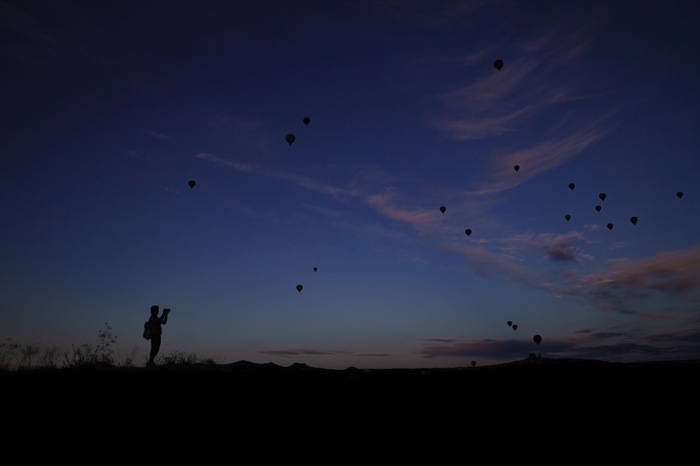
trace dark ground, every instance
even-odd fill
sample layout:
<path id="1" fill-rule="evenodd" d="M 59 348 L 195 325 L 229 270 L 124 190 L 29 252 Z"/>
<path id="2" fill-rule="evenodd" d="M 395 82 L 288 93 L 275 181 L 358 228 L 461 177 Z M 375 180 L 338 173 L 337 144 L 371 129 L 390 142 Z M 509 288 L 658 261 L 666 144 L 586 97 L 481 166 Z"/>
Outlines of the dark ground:
<path id="1" fill-rule="evenodd" d="M 54 440 L 58 451 L 81 449 L 81 445 L 105 444 L 106 451 L 126 455 L 143 442 L 163 442 L 170 458 L 178 459 L 177 451 L 218 455 L 247 452 L 262 462 L 274 458 L 327 462 L 327 448 L 333 448 L 336 463 L 351 457 L 364 462 L 375 457 L 371 445 L 388 460 L 400 454 L 414 462 L 413 451 L 431 464 L 440 464 L 480 448 L 488 448 L 493 458 L 514 458 L 514 451 L 539 455 L 565 448 L 577 457 L 584 450 L 591 461 L 611 455 L 621 460 L 635 455 L 645 460 L 645 448 L 664 455 L 671 464 L 679 463 L 695 444 L 684 439 L 693 433 L 700 414 L 700 361 L 622 364 L 583 360 L 554 360 L 520 361 L 492 366 L 436 369 L 328 370 L 296 364 L 286 367 L 242 361 L 233 364 L 137 368 L 86 368 L 8 372 L 0 373 L 0 388 L 4 400 L 3 423 L 10 433 L 7 446 L 30 437 Z"/>
<path id="2" fill-rule="evenodd" d="M 106 393 L 124 390 L 124 394 L 143 391 L 158 393 L 178 393 L 184 386 L 189 394 L 200 393 L 210 398 L 216 394 L 240 391 L 251 397 L 261 396 L 268 390 L 306 393 L 318 390 L 331 390 L 336 393 L 348 392 L 357 395 L 386 391 L 408 395 L 439 393 L 443 396 L 472 393 L 489 396 L 511 392 L 534 395 L 541 393 L 585 393 L 589 396 L 606 394 L 610 396 L 628 390 L 638 393 L 673 393 L 678 397 L 692 393 L 694 397 L 700 393 L 700 361 L 677 361 L 630 363 L 613 363 L 594 360 L 564 359 L 527 359 L 509 363 L 479 367 L 395 369 L 356 369 L 334 370 L 310 367 L 304 364 L 294 364 L 285 367 L 271 363 L 261 364 L 244 361 L 229 364 L 207 365 L 177 365 L 152 368 L 91 367 L 0 372 L 0 380 L 5 390 L 15 390 L 18 396 L 41 387 L 76 391 L 88 398 L 93 394 L 84 390 L 88 387 Z"/>

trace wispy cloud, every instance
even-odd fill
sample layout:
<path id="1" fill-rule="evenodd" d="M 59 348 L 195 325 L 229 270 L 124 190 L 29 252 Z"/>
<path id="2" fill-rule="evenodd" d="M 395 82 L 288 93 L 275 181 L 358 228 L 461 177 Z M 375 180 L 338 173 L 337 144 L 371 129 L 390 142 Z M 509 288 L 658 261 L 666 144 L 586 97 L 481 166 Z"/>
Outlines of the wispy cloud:
<path id="1" fill-rule="evenodd" d="M 529 353 L 539 353 L 548 358 L 568 358 L 597 359 L 614 362 L 633 362 L 643 360 L 679 360 L 700 359 L 700 327 L 696 326 L 682 331 L 644 334 L 634 329 L 607 331 L 596 331 L 590 330 L 575 332 L 569 336 L 549 338 L 546 334 L 542 335 L 542 342 L 538 346 L 533 340 L 534 333 L 522 334 L 522 338 L 500 339 L 424 339 L 418 353 L 427 359 L 448 358 L 465 358 L 465 360 L 480 360 L 510 361 L 524 359 Z"/>
<path id="2" fill-rule="evenodd" d="M 558 167 L 580 154 L 609 133 L 613 128 L 609 123 L 611 114 L 603 116 L 586 126 L 571 130 L 563 136 L 551 137 L 544 135 L 541 140 L 524 148 L 515 150 L 501 149 L 490 154 L 491 166 L 489 171 L 484 171 L 480 179 L 486 180 L 459 192 L 463 202 L 468 200 L 473 203 L 476 199 L 480 205 L 485 206 L 492 202 L 490 196 L 512 189 L 527 182 L 540 175 Z M 514 165 L 521 167 L 514 177 Z"/>
<path id="3" fill-rule="evenodd" d="M 586 274 L 571 273 L 566 276 L 566 285 L 556 292 L 562 295 L 585 297 L 595 303 L 598 307 L 624 313 L 659 318 L 679 317 L 687 300 L 700 291 L 700 246 L 682 250 L 666 251 L 645 259 L 613 261 L 610 270 Z M 657 295 L 680 298 L 675 306 L 668 305 L 652 313 L 644 310 L 644 301 L 657 297 Z"/>
<path id="4" fill-rule="evenodd" d="M 493 339 L 463 340 L 457 339 L 453 341 L 429 340 L 425 340 L 422 347 L 418 352 L 421 356 L 429 359 L 450 357 L 448 358 L 461 358 L 478 360 L 479 358 L 499 360 L 515 360 L 524 359 L 529 353 L 537 351 L 534 342 L 530 339 L 505 339 L 501 340 Z"/>
<path id="5" fill-rule="evenodd" d="M 156 139 L 167 140 L 171 139 L 170 136 L 166 135 L 166 134 L 146 129 L 145 132 Z"/>
<path id="6" fill-rule="evenodd" d="M 504 239 L 504 249 L 508 250 L 511 255 L 521 255 L 523 251 L 539 250 L 545 253 L 544 259 L 553 262 L 566 262 L 581 263 L 592 258 L 591 256 L 584 251 L 582 245 L 592 243 L 583 233 L 574 231 L 562 234 L 546 233 L 534 234 L 536 233 L 529 233 L 517 235 Z"/>
<path id="7" fill-rule="evenodd" d="M 195 157 L 212 163 L 242 172 L 254 173 L 261 176 L 271 177 L 283 180 L 303 189 L 333 196 L 347 195 L 354 196 L 358 194 L 346 188 L 330 184 L 321 183 L 307 176 L 300 175 L 278 171 L 267 171 L 262 168 L 248 164 L 227 160 L 209 153 L 203 152 L 195 154 Z"/>
<path id="8" fill-rule="evenodd" d="M 700 289 L 700 247 L 688 248 L 690 249 L 666 252 L 662 252 L 650 258 L 636 261 L 627 261 L 616 264 L 610 275 L 609 285 L 621 288 L 629 288 L 650 289 L 668 293 L 684 293 Z"/>
<path id="9" fill-rule="evenodd" d="M 528 284 L 533 287 L 542 288 L 548 288 L 547 281 L 542 277 L 540 273 L 532 268 L 525 265 L 510 254 L 500 251 L 496 251 L 481 245 L 476 245 L 460 243 L 452 243 L 452 249 L 460 253 L 469 259 L 469 265 L 472 271 L 478 275 L 487 278 L 500 281 L 506 279 L 514 282 Z"/>
<path id="10" fill-rule="evenodd" d="M 566 234 L 532 233 L 490 238 L 486 241 L 460 241 L 453 237 L 458 231 L 448 222 L 443 222 L 437 205 L 426 208 L 419 205 L 398 186 L 388 185 L 382 177 L 357 178 L 344 184 L 323 182 L 311 177 L 229 160 L 206 152 L 195 154 L 199 159 L 238 171 L 282 180 L 294 186 L 334 198 L 342 197 L 359 199 L 387 219 L 411 228 L 400 233 L 394 230 L 345 222 L 339 211 L 327 210 L 326 215 L 337 223 L 360 233 L 396 238 L 408 244 L 422 237 L 432 248 L 455 252 L 467 258 L 471 271 L 480 276 L 500 281 L 506 280 L 539 289 L 558 297 L 581 297 L 591 301 L 599 308 L 628 314 L 669 318 L 679 310 L 666 309 L 652 313 L 637 304 L 653 293 L 679 294 L 697 290 L 700 285 L 700 251 L 696 250 L 665 253 L 642 261 L 610 263 L 610 270 L 588 273 L 576 266 L 592 263 L 593 258 L 586 248 L 592 244 L 585 232 L 571 232 Z M 494 182 L 469 192 L 463 192 L 449 207 L 451 212 L 468 210 L 474 213 L 486 209 L 493 201 L 493 194 L 553 168 L 579 153 L 603 135 L 605 130 L 595 129 L 600 125 L 596 122 L 589 127 L 574 132 L 567 137 L 543 142 L 532 148 L 510 153 L 498 159 L 495 174 L 508 169 L 508 176 L 494 176 Z M 425 261 L 425 253 L 416 249 L 402 252 L 417 261 Z M 515 176 L 511 173 L 513 160 L 520 162 L 524 168 Z M 555 274 L 548 277 L 542 267 L 548 264 L 557 269 Z M 533 251 L 541 251 L 539 261 L 531 262 L 527 260 Z M 412 230 L 418 235 L 412 238 L 405 235 Z M 498 181 L 506 178 L 521 181 Z M 442 241 L 431 241 L 439 236 Z"/>
<path id="11" fill-rule="evenodd" d="M 252 172 L 256 171 L 255 167 L 251 165 L 233 161 L 231 161 L 221 158 L 209 153 L 204 152 L 200 152 L 196 154 L 195 153 L 195 157 L 218 165 L 223 166 L 242 172 Z"/>
<path id="12" fill-rule="evenodd" d="M 586 127 L 572 131 L 566 136 L 554 139 L 545 139 L 529 148 L 508 152 L 502 156 L 494 157 L 494 162 L 499 174 L 512 174 L 514 165 L 518 165 L 522 168 L 518 173 L 519 177 L 505 177 L 510 181 L 504 182 L 496 186 L 503 187 L 505 182 L 509 187 L 515 184 L 521 184 L 540 174 L 556 168 L 580 153 L 604 136 L 610 131 L 610 127 L 605 127 L 605 123 L 610 119 L 608 115 L 597 120 Z"/>
<path id="13" fill-rule="evenodd" d="M 445 106 L 445 112 L 430 119 L 436 128 L 450 138 L 464 141 L 505 135 L 517 131 L 531 133 L 531 127 L 526 125 L 535 117 L 542 118 L 546 111 L 556 110 L 561 103 L 584 99 L 586 83 L 581 81 L 581 77 L 570 73 L 567 64 L 580 60 L 591 48 L 592 38 L 585 23 L 555 21 L 549 32 L 538 31 L 538 36 L 533 38 L 521 37 L 516 40 L 521 50 L 514 51 L 501 71 L 490 66 L 481 73 L 479 79 L 470 79 L 469 83 L 437 96 Z M 477 55 L 473 54 L 465 56 L 465 62 L 483 66 L 483 61 L 472 59 Z"/>
<path id="14" fill-rule="evenodd" d="M 468 259 L 472 271 L 478 275 L 495 280 L 508 280 L 548 292 L 557 297 L 579 297 L 591 301 L 598 309 L 658 319 L 676 319 L 687 315 L 693 299 L 700 303 L 700 248 L 696 247 L 680 250 L 663 252 L 648 258 L 635 260 L 623 259 L 608 261 L 609 269 L 585 273 L 580 267 L 585 264 L 592 265 L 594 257 L 585 250 L 592 242 L 583 232 L 570 232 L 565 234 L 541 233 L 526 233 L 503 238 L 493 238 L 488 243 L 458 242 L 449 243 L 450 248 Z M 653 299 L 664 299 L 667 304 L 652 311 L 647 309 L 646 302 Z M 548 263 L 556 267 L 553 277 L 544 277 L 541 266 Z M 525 259 L 533 251 L 543 252 L 539 262 L 530 262 Z"/>
<path id="15" fill-rule="evenodd" d="M 377 211 L 389 219 L 410 225 L 414 229 L 419 232 L 428 232 L 440 213 L 437 207 L 429 210 L 420 208 L 402 208 L 398 206 L 398 202 L 402 202 L 397 197 L 398 191 L 394 189 L 386 189 L 381 192 L 373 193 L 366 196 L 365 201 Z"/>
<path id="16" fill-rule="evenodd" d="M 346 351 L 331 351 L 319 350 L 304 348 L 297 348 L 299 349 L 273 350 L 260 351 L 260 353 L 275 356 L 290 357 L 306 355 L 318 356 L 335 355 L 355 355 L 355 353 Z"/>

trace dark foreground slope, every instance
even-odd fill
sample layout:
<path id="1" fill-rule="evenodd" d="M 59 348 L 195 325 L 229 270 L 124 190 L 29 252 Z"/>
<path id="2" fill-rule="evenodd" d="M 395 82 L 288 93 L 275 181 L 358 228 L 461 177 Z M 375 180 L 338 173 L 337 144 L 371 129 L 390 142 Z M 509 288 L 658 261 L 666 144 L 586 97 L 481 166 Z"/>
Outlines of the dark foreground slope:
<path id="1" fill-rule="evenodd" d="M 264 438 L 305 443 L 317 438 L 343 442 L 338 448 L 359 448 L 370 441 L 397 448 L 446 448 L 454 454 L 481 439 L 537 442 L 543 437 L 579 443 L 594 437 L 599 445 L 617 444 L 621 435 L 637 434 L 641 443 L 667 450 L 659 435 L 680 435 L 687 422 L 694 423 L 700 414 L 700 361 L 624 364 L 577 360 L 528 360 L 493 366 L 437 369 L 327 370 L 296 364 L 286 367 L 242 361 L 234 364 L 145 368 L 87 368 L 0 373 L 0 385 L 5 403 L 5 425 L 13 426 L 12 433 L 36 432 L 50 426 L 51 435 L 71 443 L 76 437 L 145 439 L 151 436 L 167 439 L 176 448 L 193 445 L 193 439 L 223 442 L 218 449 L 231 442 L 238 448 L 249 448 L 249 443 Z M 275 455 L 273 445 L 258 454 Z"/>
<path id="2" fill-rule="evenodd" d="M 620 364 L 575 360 L 527 360 L 494 366 L 437 369 L 327 370 L 296 364 L 286 367 L 242 361 L 228 365 L 145 368 L 88 368 L 0 374 L 8 448 L 24 444 L 29 436 L 42 442 L 28 453 L 32 458 L 69 456 L 93 461 L 97 451 L 106 459 L 128 454 L 133 461 L 142 445 L 158 443 L 166 459 L 225 457 L 235 461 L 253 457 L 257 463 L 300 461 L 322 464 L 377 461 L 440 464 L 488 451 L 494 458 L 527 461 L 553 455 L 552 461 L 561 462 L 561 450 L 575 454 L 574 460 L 600 461 L 605 458 L 628 462 L 663 456 L 670 464 L 682 463 L 695 443 L 682 440 L 692 433 L 700 412 L 700 361 L 632 364 Z M 53 442 L 54 448 L 45 447 L 47 441 Z"/>
<path id="3" fill-rule="evenodd" d="M 0 381 L 6 391 L 14 390 L 16 396 L 29 396 L 35 390 L 64 390 L 66 395 L 89 398 L 98 395 L 139 398 L 147 393 L 170 394 L 184 393 L 203 395 L 209 399 L 218 394 L 245 394 L 248 398 L 264 397 L 270 392 L 307 394 L 319 390 L 331 390 L 335 393 L 348 392 L 357 395 L 387 391 L 408 396 L 435 392 L 446 398 L 452 394 L 478 394 L 485 397 L 491 396 L 552 394 L 615 395 L 629 390 L 634 393 L 673 393 L 680 397 L 686 392 L 697 394 L 700 386 L 700 361 L 679 361 L 632 363 L 612 363 L 594 360 L 562 359 L 537 359 L 480 367 L 393 369 L 356 369 L 334 370 L 310 367 L 304 364 L 294 364 L 286 367 L 273 364 L 260 364 L 243 361 L 230 364 L 208 365 L 177 365 L 152 368 L 75 368 L 5 372 L 0 374 Z"/>

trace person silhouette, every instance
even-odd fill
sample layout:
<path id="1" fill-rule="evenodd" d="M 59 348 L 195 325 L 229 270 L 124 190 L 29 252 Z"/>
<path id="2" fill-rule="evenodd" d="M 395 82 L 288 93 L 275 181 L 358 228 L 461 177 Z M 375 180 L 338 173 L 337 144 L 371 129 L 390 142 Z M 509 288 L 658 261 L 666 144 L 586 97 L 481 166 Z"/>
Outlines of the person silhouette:
<path id="1" fill-rule="evenodd" d="M 161 344 L 162 326 L 166 324 L 170 310 L 169 308 L 164 308 L 161 316 L 158 316 L 159 310 L 159 305 L 153 305 L 150 309 L 151 315 L 148 322 L 151 330 L 151 346 L 149 358 L 147 366 L 152 367 L 156 366 L 155 359 L 159 352 Z"/>

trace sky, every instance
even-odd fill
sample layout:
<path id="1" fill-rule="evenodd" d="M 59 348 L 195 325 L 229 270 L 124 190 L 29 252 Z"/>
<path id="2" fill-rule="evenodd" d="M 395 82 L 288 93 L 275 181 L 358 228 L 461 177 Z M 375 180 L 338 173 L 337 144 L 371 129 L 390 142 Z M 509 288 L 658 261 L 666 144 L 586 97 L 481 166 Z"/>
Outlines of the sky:
<path id="1" fill-rule="evenodd" d="M 298 362 L 321 368 L 430 368 L 492 365 L 524 359 L 532 352 L 547 358 L 590 358 L 613 362 L 700 359 L 700 4 L 684 1 L 299 1 L 0 1 L 0 174 L 0 340 L 67 349 L 98 342 L 98 333 L 107 327 L 116 338 L 114 358 L 145 364 L 150 344 L 140 336 L 151 305 L 172 309 L 159 356 L 185 354 L 225 364 L 242 360 L 288 366 Z"/>

